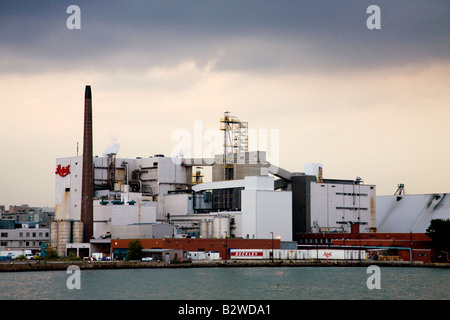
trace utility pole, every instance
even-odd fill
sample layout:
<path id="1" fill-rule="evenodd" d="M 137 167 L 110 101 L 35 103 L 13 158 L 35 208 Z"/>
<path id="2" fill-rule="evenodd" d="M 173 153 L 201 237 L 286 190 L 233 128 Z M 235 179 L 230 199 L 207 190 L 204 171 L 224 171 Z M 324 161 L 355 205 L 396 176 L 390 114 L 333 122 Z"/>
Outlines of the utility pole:
<path id="1" fill-rule="evenodd" d="M 227 240 L 228 236 L 227 235 L 227 231 L 223 231 L 225 232 L 225 250 L 226 248 L 225 255 L 225 262 L 227 262 L 228 250 Z"/>
<path id="2" fill-rule="evenodd" d="M 274 261 L 274 236 L 273 232 L 269 232 L 271 233 L 272 243 L 272 253 L 271 251 L 272 264 Z"/>

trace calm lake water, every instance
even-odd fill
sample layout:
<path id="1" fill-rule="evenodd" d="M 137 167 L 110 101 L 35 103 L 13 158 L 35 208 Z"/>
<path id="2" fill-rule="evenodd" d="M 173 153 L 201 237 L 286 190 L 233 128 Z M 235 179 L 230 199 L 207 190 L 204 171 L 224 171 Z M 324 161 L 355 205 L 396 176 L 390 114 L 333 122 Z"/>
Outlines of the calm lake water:
<path id="1" fill-rule="evenodd" d="M 312 300 L 355 299 L 359 300 L 374 299 L 405 300 L 450 299 L 450 269 L 402 267 L 380 267 L 380 289 L 368 290 L 367 281 L 370 276 L 366 267 L 259 267 L 255 268 L 215 268 L 157 269 L 97 270 L 80 270 L 80 289 L 68 289 L 66 282 L 71 275 L 65 271 L 9 272 L 0 273 L 0 299 L 51 300 L 119 299 L 132 300 L 136 299 L 171 300 Z"/>

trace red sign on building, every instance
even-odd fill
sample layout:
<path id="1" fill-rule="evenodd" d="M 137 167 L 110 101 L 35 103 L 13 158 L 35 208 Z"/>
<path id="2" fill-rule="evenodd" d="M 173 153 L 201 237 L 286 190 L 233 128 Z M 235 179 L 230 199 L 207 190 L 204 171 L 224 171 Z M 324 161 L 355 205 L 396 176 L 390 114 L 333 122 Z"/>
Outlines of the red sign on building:
<path id="1" fill-rule="evenodd" d="M 261 257 L 263 256 L 263 252 L 261 251 L 231 251 L 231 256 L 234 257 Z"/>
<path id="2" fill-rule="evenodd" d="M 64 177 L 68 175 L 69 173 L 70 175 L 70 165 L 65 166 L 67 167 L 63 167 L 60 165 L 58 165 L 56 169 L 55 174 L 58 174 L 62 177 Z"/>

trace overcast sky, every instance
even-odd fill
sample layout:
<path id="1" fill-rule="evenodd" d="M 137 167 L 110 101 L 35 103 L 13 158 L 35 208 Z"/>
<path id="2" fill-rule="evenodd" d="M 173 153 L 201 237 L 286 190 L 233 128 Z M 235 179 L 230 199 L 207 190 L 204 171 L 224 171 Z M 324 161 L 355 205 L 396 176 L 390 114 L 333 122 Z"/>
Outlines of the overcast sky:
<path id="1" fill-rule="evenodd" d="M 91 85 L 93 98 L 94 153 L 100 156 L 113 144 L 120 146 L 117 156 L 134 158 L 160 154 L 170 155 L 180 142 L 173 138 L 179 130 L 194 133 L 195 122 L 201 121 L 203 133 L 219 129 L 219 120 L 227 110 L 248 123 L 250 129 L 279 133 L 279 149 L 267 147 L 268 156 L 286 170 L 303 171 L 305 163 L 318 162 L 324 164 L 324 178 L 353 179 L 359 176 L 368 184 L 377 185 L 377 195 L 394 194 L 398 183 L 404 183 L 409 194 L 450 192 L 450 2 L 445 0 L 351 1 L 309 0 L 251 1 L 33 1 L 4 0 L 0 2 L 0 68 L 1 112 L 0 205 L 54 206 L 56 158 L 76 156 L 78 141 L 81 155 L 82 146 L 84 95 L 85 85 Z M 368 30 L 366 22 L 372 16 L 365 12 L 370 5 L 378 5 L 381 11 L 381 30 Z M 73 3 L 81 9 L 80 30 L 67 29 L 66 21 L 72 16 L 65 11 Z M 204 147 L 209 143 L 205 134 Z"/>

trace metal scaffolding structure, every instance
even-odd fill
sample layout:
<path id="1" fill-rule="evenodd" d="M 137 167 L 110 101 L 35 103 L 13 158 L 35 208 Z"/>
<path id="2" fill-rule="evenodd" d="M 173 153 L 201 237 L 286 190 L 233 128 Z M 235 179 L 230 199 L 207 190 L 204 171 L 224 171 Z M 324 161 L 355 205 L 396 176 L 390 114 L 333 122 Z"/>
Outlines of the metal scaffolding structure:
<path id="1" fill-rule="evenodd" d="M 229 177 L 226 179 L 232 179 L 232 169 L 235 162 L 235 153 L 248 152 L 248 123 L 240 121 L 237 117 L 231 115 L 230 112 L 226 111 L 223 118 L 220 121 L 220 130 L 224 131 L 224 143 L 223 166 L 226 170 L 225 177 Z"/>

